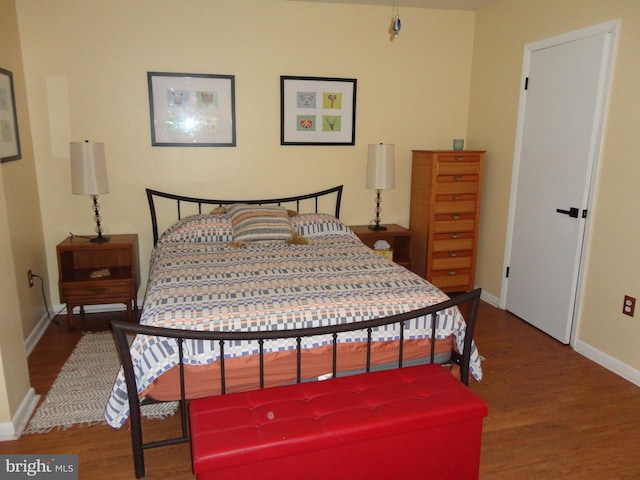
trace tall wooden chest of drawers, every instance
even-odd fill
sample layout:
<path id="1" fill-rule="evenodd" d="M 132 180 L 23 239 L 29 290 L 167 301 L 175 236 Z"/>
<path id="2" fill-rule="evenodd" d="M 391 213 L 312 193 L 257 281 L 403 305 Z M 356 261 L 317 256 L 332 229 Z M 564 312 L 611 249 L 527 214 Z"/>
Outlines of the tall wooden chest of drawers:
<path id="1" fill-rule="evenodd" d="M 413 150 L 412 157 L 410 227 L 412 234 L 412 270 L 443 290 L 449 292 L 469 290 L 474 288 L 483 163 L 485 151 L 435 151 Z"/>

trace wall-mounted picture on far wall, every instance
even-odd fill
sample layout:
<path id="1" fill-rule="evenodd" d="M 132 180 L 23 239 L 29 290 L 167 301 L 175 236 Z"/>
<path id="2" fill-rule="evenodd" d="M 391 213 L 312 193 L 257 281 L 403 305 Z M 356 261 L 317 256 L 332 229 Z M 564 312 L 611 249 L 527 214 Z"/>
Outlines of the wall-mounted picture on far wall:
<path id="1" fill-rule="evenodd" d="M 355 145 L 356 92 L 357 86 L 357 79 L 287 76 L 281 76 L 281 145 Z"/>
<path id="2" fill-rule="evenodd" d="M 236 146 L 235 109 L 235 76 L 229 75 L 148 72 L 148 81 L 152 146 L 213 147 Z"/>
<path id="3" fill-rule="evenodd" d="M 3 163 L 20 159 L 21 155 L 17 119 L 14 88 L 12 71 L 11 72 L 0 67 L 0 162 Z"/>

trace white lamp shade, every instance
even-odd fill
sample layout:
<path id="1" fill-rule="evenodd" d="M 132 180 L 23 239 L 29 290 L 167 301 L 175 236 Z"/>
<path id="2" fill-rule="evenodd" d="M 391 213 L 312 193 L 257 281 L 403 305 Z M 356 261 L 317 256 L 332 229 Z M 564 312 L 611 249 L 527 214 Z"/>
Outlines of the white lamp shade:
<path id="1" fill-rule="evenodd" d="M 395 178 L 395 146 L 392 144 L 373 144 L 368 146 L 367 178 L 366 183 L 366 188 L 380 190 L 394 188 Z"/>
<path id="2" fill-rule="evenodd" d="M 72 184 L 72 194 L 95 195 L 106 193 L 109 191 L 105 157 L 104 143 L 82 142 L 70 142 L 70 149 L 71 168 Z"/>

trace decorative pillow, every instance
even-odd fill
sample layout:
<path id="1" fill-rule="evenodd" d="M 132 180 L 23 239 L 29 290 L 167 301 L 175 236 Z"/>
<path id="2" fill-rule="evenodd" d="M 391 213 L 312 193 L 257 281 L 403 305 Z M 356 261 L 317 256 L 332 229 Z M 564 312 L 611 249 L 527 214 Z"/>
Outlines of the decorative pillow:
<path id="1" fill-rule="evenodd" d="M 232 223 L 234 241 L 239 242 L 272 241 L 286 241 L 291 239 L 293 231 L 290 219 L 285 208 L 280 206 L 265 205 L 263 206 L 244 204 L 233 204 L 226 207 Z"/>
<path id="2" fill-rule="evenodd" d="M 313 213 L 309 214 L 299 214 L 298 216 L 291 218 L 292 227 L 302 236 L 308 238 L 334 236 L 348 236 L 357 237 L 351 229 L 334 216 L 327 214 L 320 214 Z"/>
<path id="3" fill-rule="evenodd" d="M 158 244 L 177 242 L 203 243 L 224 242 L 229 242 L 233 240 L 233 230 L 230 217 L 226 214 L 222 215 L 201 214 L 185 217 L 177 222 L 166 230 L 158 240 Z"/>

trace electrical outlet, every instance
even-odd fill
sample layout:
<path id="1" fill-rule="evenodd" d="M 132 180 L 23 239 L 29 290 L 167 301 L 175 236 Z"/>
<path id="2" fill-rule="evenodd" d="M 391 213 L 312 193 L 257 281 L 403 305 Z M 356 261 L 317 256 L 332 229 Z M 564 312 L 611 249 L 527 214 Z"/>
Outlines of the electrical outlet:
<path id="1" fill-rule="evenodd" d="M 622 313 L 623 313 L 631 317 L 633 317 L 635 308 L 636 298 L 626 295 L 625 294 L 624 300 Z"/>
<path id="2" fill-rule="evenodd" d="M 29 286 L 30 288 L 34 286 L 34 283 L 32 270 L 28 270 L 28 278 Z"/>

